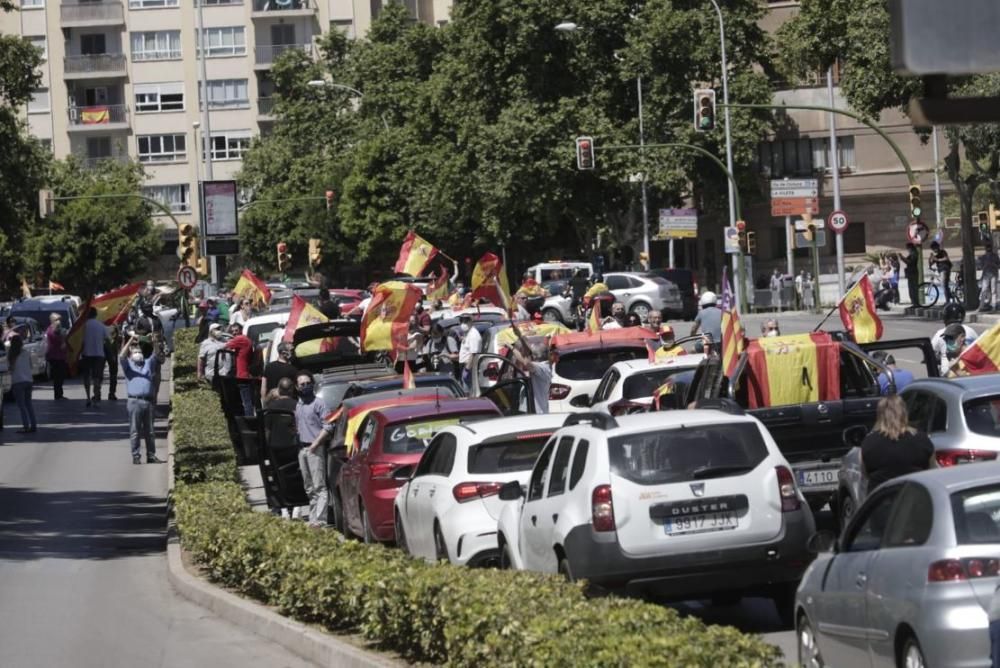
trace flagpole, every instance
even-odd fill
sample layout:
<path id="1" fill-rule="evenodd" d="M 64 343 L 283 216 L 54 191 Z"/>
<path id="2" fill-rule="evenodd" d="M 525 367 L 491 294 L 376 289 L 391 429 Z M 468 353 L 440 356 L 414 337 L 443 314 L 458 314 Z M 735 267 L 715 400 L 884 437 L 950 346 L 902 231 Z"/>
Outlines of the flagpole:
<path id="1" fill-rule="evenodd" d="M 850 286 L 844 291 L 839 300 L 830 310 L 813 330 L 813 332 L 818 332 L 826 321 L 834 312 L 839 310 L 840 306 L 843 302 L 849 292 L 854 288 L 856 284 L 865 273 L 867 269 L 863 269 L 855 273 L 850 282 Z"/>

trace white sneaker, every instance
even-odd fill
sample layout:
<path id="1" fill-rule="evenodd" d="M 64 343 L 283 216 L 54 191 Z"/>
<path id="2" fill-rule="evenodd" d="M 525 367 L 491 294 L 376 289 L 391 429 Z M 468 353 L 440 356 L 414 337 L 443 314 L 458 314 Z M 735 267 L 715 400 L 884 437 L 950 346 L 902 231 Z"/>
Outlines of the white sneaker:
<path id="1" fill-rule="evenodd" d="M 284 519 L 292 519 L 292 515 L 290 509 L 286 508 L 281 508 L 280 511 L 280 516 Z"/>

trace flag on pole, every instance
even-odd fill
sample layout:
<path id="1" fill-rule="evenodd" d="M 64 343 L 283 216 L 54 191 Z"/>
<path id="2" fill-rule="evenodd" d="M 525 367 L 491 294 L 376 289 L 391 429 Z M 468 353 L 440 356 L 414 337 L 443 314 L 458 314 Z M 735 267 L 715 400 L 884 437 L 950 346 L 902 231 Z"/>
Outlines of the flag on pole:
<path id="1" fill-rule="evenodd" d="M 266 305 L 270 303 L 272 295 L 270 291 L 261 279 L 248 269 L 244 269 L 233 290 L 233 294 L 243 299 L 250 299 L 255 306 Z"/>
<path id="2" fill-rule="evenodd" d="M 416 234 L 413 230 L 409 230 L 404 240 L 395 267 L 395 273 L 400 274 L 407 274 L 415 277 L 420 276 L 434 257 L 439 251 L 430 243 Z"/>
<path id="3" fill-rule="evenodd" d="M 444 300 L 448 298 L 448 282 L 449 276 L 447 270 L 442 267 L 440 275 L 426 287 L 426 298 L 429 300 Z"/>
<path id="4" fill-rule="evenodd" d="M 746 335 L 739 316 L 737 303 L 731 286 L 727 279 L 727 269 L 723 266 L 721 307 L 722 313 L 722 339 L 720 343 L 722 347 L 723 372 L 726 376 L 731 377 L 734 372 L 740 356 L 746 348 Z"/>
<path id="5" fill-rule="evenodd" d="M 501 259 L 491 252 L 487 252 L 478 261 L 473 271 L 471 282 L 471 295 L 473 299 L 485 299 L 498 306 L 508 309 L 511 303 L 509 286 Z"/>
<path id="6" fill-rule="evenodd" d="M 106 325 L 118 324 L 124 321 L 144 284 L 139 282 L 109 292 L 88 300 L 81 309 L 81 317 L 75 321 L 67 336 L 67 360 L 71 369 L 75 372 L 79 357 L 82 351 L 84 328 L 90 308 L 95 308 L 97 312 L 97 318 Z"/>
<path id="7" fill-rule="evenodd" d="M 657 358 L 656 353 L 657 352 L 652 343 L 652 341 L 647 339 L 645 343 L 647 351 L 647 359 L 650 364 L 655 363 Z"/>
<path id="8" fill-rule="evenodd" d="M 403 363 L 403 389 L 408 390 L 416 389 L 416 385 L 412 370 L 409 362 L 405 357 L 405 351 L 403 351 L 404 362 Z"/>
<path id="9" fill-rule="evenodd" d="M 50 292 L 57 291 L 66 291 L 63 285 L 55 281 L 49 280 L 49 284 L 48 288 Z"/>
<path id="10" fill-rule="evenodd" d="M 882 323 L 877 313 L 871 283 L 866 272 L 843 297 L 839 304 L 839 314 L 846 329 L 856 343 L 861 344 L 877 341 L 882 337 L 883 331 Z"/>
<path id="11" fill-rule="evenodd" d="M 981 335 L 963 351 L 951 368 L 956 375 L 976 375 L 1000 372 L 1000 324 L 997 324 Z"/>
<path id="12" fill-rule="evenodd" d="M 409 319 L 416 305 L 423 298 L 420 287 L 396 281 L 381 284 L 377 286 L 367 309 L 362 317 L 361 330 L 361 348 L 363 352 L 382 350 L 393 351 L 408 348 Z"/>
<path id="13" fill-rule="evenodd" d="M 601 330 L 601 317 L 600 306 L 601 300 L 595 300 L 597 299 L 591 301 L 592 305 L 591 312 L 587 322 L 587 331 L 591 333 L 597 332 Z"/>
<path id="14" fill-rule="evenodd" d="M 21 286 L 22 297 L 29 299 L 33 296 L 29 285 L 24 277 L 22 277 Z"/>
<path id="15" fill-rule="evenodd" d="M 328 318 L 314 306 L 298 295 L 293 295 L 291 310 L 284 329 L 283 342 L 293 343 L 295 331 L 302 327 L 319 323 L 328 322 Z M 295 353 L 297 357 L 304 357 L 310 355 L 319 354 L 330 347 L 332 340 L 324 338 L 305 342 L 296 348 Z"/>

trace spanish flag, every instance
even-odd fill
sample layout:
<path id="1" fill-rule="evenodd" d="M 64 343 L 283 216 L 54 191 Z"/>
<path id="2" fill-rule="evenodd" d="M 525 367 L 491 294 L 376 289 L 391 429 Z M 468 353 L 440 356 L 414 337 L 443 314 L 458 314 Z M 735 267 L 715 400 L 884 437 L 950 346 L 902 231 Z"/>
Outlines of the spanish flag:
<path id="1" fill-rule="evenodd" d="M 997 324 L 977 338 L 974 342 L 965 349 L 950 369 L 957 375 L 976 375 L 1000 372 L 1000 324 Z"/>
<path id="2" fill-rule="evenodd" d="M 601 330 L 601 323 L 600 300 L 594 300 L 590 315 L 587 321 L 587 331 L 591 333 L 597 332 Z"/>
<path id="3" fill-rule="evenodd" d="M 81 124 L 108 124 L 110 121 L 109 107 L 105 106 L 92 106 L 90 107 L 85 107 L 81 109 Z"/>
<path id="4" fill-rule="evenodd" d="M 356 445 L 355 438 L 359 428 L 364 419 L 371 411 L 403 405 L 429 402 L 434 400 L 438 392 L 437 388 L 425 388 L 416 393 L 372 400 L 350 409 L 346 415 L 347 422 L 344 441 L 349 456 Z"/>
<path id="5" fill-rule="evenodd" d="M 66 291 L 63 285 L 50 279 L 48 287 L 50 292 L 61 291 Z"/>
<path id="6" fill-rule="evenodd" d="M 422 299 L 422 292 L 419 287 L 396 281 L 377 285 L 370 303 L 363 316 L 361 326 L 361 346 L 362 352 L 381 350 L 393 351 L 408 348 L 409 319 L 416 305 Z"/>
<path id="7" fill-rule="evenodd" d="M 283 341 L 290 343 L 293 341 L 295 331 L 302 327 L 319 323 L 328 322 L 328 318 L 315 307 L 298 295 L 294 295 L 292 301 L 292 307 L 284 329 Z M 301 357 L 317 354 L 329 348 L 329 338 L 305 342 L 296 349 L 296 356 Z"/>
<path id="8" fill-rule="evenodd" d="M 721 303 L 722 317 L 721 325 L 722 335 L 722 342 L 715 342 L 722 345 L 723 373 L 730 378 L 735 372 L 738 361 L 741 355 L 746 348 L 746 335 L 739 316 L 737 304 L 733 291 L 727 279 L 725 266 L 722 278 L 722 299 Z"/>
<path id="9" fill-rule="evenodd" d="M 440 275 L 426 287 L 426 298 L 429 300 L 443 300 L 448 299 L 448 282 L 449 276 L 447 270 L 442 267 Z"/>
<path id="10" fill-rule="evenodd" d="M 868 275 L 864 274 L 844 296 L 839 303 L 839 311 L 841 319 L 846 329 L 856 343 L 861 344 L 877 341 L 882 337 L 883 327 L 875 306 L 872 288 Z"/>
<path id="11" fill-rule="evenodd" d="M 266 305 L 270 303 L 272 296 L 270 291 L 264 283 L 254 273 L 247 269 L 244 269 L 233 290 L 233 294 L 244 299 L 249 299 L 253 302 L 255 306 Z"/>
<path id="12" fill-rule="evenodd" d="M 416 383 L 409 361 L 405 357 L 405 351 L 400 351 L 404 354 L 403 369 L 403 389 L 411 390 L 416 388 Z"/>
<path id="13" fill-rule="evenodd" d="M 406 274 L 416 277 L 421 275 L 438 251 L 433 245 L 410 230 L 407 234 L 401 247 L 399 257 L 395 265 L 395 273 L 400 274 Z"/>
<path id="14" fill-rule="evenodd" d="M 97 309 L 97 318 L 106 325 L 118 324 L 125 320 L 144 283 L 138 282 L 109 292 L 88 300 L 81 309 L 81 317 L 75 321 L 67 337 L 67 358 L 70 368 L 75 372 L 77 363 L 82 350 L 84 329 L 90 308 Z"/>
<path id="15" fill-rule="evenodd" d="M 748 368 L 746 376 L 749 408 L 778 406 L 836 400 L 840 398 L 840 363 L 839 346 L 826 331 L 812 333 L 760 338 L 751 342 L 748 347 Z"/>
<path id="16" fill-rule="evenodd" d="M 473 271 L 471 283 L 471 294 L 474 299 L 485 299 L 497 306 L 509 309 L 511 303 L 509 286 L 501 259 L 491 252 L 487 252 L 478 261 Z"/>

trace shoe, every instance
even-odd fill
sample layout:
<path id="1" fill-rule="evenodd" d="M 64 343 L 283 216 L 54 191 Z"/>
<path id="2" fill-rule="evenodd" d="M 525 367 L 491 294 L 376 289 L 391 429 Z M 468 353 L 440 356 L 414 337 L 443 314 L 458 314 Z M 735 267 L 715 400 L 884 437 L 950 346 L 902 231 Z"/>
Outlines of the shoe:
<path id="1" fill-rule="evenodd" d="M 151 455 L 147 457 L 146 462 L 148 464 L 155 464 L 164 463 L 164 461 L 159 459 L 154 455 Z"/>
<path id="2" fill-rule="evenodd" d="M 20 429 L 15 431 L 15 433 L 20 434 L 27 434 L 32 433 L 33 430 L 29 429 Z"/>
<path id="3" fill-rule="evenodd" d="M 116 395 L 114 394 L 112 394 L 108 396 L 108 400 L 111 401 L 117 401 L 118 399 Z"/>
<path id="4" fill-rule="evenodd" d="M 86 407 L 88 407 L 88 408 L 92 406 L 92 401 L 89 399 L 87 399 L 86 403 Z"/>
<path id="5" fill-rule="evenodd" d="M 141 458 L 139 455 L 135 455 L 132 459 L 134 465 L 140 465 L 141 463 Z"/>

